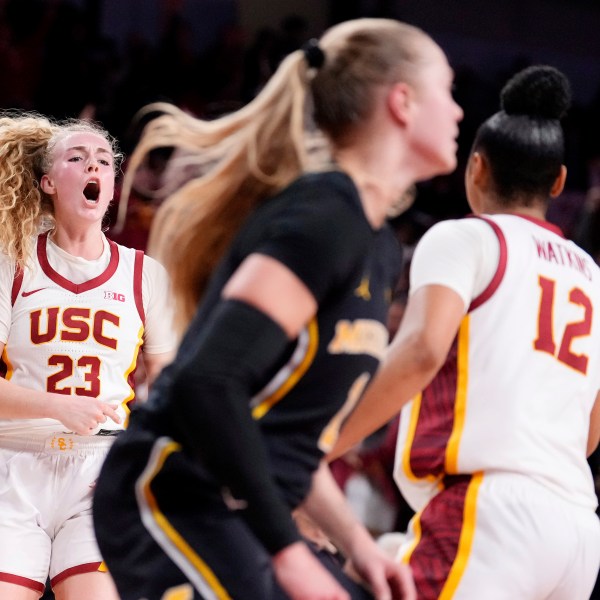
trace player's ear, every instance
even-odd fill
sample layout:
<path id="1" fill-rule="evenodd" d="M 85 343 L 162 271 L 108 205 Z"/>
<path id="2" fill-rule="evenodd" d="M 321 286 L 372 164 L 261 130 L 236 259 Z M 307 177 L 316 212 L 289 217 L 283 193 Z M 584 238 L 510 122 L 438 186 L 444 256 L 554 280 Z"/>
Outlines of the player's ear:
<path id="1" fill-rule="evenodd" d="M 44 193 L 49 195 L 53 195 L 56 191 L 55 185 L 47 174 L 44 174 L 40 181 L 40 187 Z"/>
<path id="2" fill-rule="evenodd" d="M 489 177 L 489 166 L 485 156 L 477 152 L 473 152 L 469 158 L 468 169 L 469 176 L 477 187 L 482 187 L 486 184 Z"/>
<path id="3" fill-rule="evenodd" d="M 567 169 L 565 165 L 561 165 L 560 172 L 555 181 L 551 189 L 550 194 L 551 197 L 554 198 L 560 195 L 564 188 L 566 180 L 567 173 Z"/>
<path id="4" fill-rule="evenodd" d="M 491 184 L 492 173 L 489 162 L 485 154 L 476 151 L 471 154 L 468 165 L 469 174 L 475 187 L 476 187 L 482 191 L 489 191 Z"/>
<path id="5" fill-rule="evenodd" d="M 388 108 L 393 118 L 403 125 L 406 125 L 409 119 L 409 114 L 412 106 L 413 94 L 412 88 L 405 82 L 397 82 L 388 90 L 387 101 Z"/>

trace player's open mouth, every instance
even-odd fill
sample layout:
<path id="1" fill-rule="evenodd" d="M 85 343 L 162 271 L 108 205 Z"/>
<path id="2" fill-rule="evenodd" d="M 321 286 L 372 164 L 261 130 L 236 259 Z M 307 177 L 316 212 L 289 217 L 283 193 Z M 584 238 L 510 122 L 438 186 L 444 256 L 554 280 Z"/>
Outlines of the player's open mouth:
<path id="1" fill-rule="evenodd" d="M 83 191 L 84 195 L 87 200 L 92 202 L 97 203 L 99 198 L 100 188 L 99 182 L 95 180 L 90 180 L 86 185 Z"/>

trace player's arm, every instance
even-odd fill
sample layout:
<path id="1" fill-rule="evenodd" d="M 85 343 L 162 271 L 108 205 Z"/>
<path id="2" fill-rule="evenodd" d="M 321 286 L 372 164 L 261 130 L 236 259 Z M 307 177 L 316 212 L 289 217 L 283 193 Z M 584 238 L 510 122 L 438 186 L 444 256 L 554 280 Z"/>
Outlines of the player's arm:
<path id="1" fill-rule="evenodd" d="M 163 368 L 174 359 L 177 345 L 177 339 L 173 322 L 173 312 L 174 308 L 169 279 L 166 271 L 162 265 L 150 257 L 144 256 L 142 291 L 146 318 L 144 336 L 144 343 L 142 347 L 145 371 L 148 385 L 150 386 Z"/>
<path id="2" fill-rule="evenodd" d="M 400 411 L 403 405 L 425 388 L 443 364 L 468 306 L 490 283 L 499 263 L 500 244 L 492 226 L 480 219 L 466 220 L 441 222 L 430 229 L 417 245 L 411 264 L 411 289 L 406 309 L 399 330 L 389 348 L 372 383 L 368 386 L 364 396 L 342 427 L 341 435 L 329 458 L 339 457 L 357 443 L 386 423 Z"/>
<path id="3" fill-rule="evenodd" d="M 273 258 L 260 254 L 253 254 L 246 259 L 243 264 L 229 280 L 223 291 L 223 297 L 242 301 L 253 306 L 267 315 L 280 325 L 290 339 L 296 338 L 302 329 L 316 313 L 317 303 L 311 292 L 306 286 L 293 272 L 280 262 Z"/>
<path id="4" fill-rule="evenodd" d="M 343 493 L 335 481 L 326 462 L 323 461 L 313 477 L 311 491 L 301 506 L 305 514 L 332 540 L 335 545 L 350 562 L 352 568 L 372 590 L 374 598 L 383 598 L 411 600 L 416 599 L 416 592 L 409 567 L 396 563 L 379 547 L 362 523 L 355 517 Z"/>
<path id="5" fill-rule="evenodd" d="M 146 375 L 149 387 L 150 387 L 162 369 L 164 367 L 172 362 L 175 354 L 174 350 L 172 351 L 157 354 L 145 352 L 143 355 L 144 365 L 146 371 Z"/>
<path id="6" fill-rule="evenodd" d="M 332 597 L 340 597 L 340 586 L 312 555 L 306 545 L 301 541 L 290 512 L 270 472 L 268 458 L 261 433 L 249 410 L 249 398 L 258 381 L 262 381 L 288 345 L 315 313 L 317 304 L 313 295 L 300 279 L 283 264 L 268 256 L 253 254 L 246 259 L 232 276 L 223 291 L 223 298 L 197 333 L 199 337 L 196 350 L 174 381 L 173 397 L 177 404 L 174 417 L 188 449 L 197 453 L 201 461 L 244 507 L 240 513 L 272 556 L 273 567 L 279 583 L 291 598 L 307 598 L 330 591 Z"/>
<path id="7" fill-rule="evenodd" d="M 109 417 L 118 424 L 121 420 L 116 411 L 116 405 L 110 405 L 93 398 L 59 394 L 26 388 L 0 377 L 0 419 L 25 419 L 48 418 L 57 419 L 70 431 L 83 435 L 88 434 Z M 0 342 L 0 354 L 2 354 L 5 344 Z"/>
<path id="8" fill-rule="evenodd" d="M 600 391 L 599 391 L 594 404 L 590 417 L 590 422 L 588 439 L 587 450 L 587 456 L 590 456 L 595 450 L 600 442 Z"/>
<path id="9" fill-rule="evenodd" d="M 355 409 L 344 424 L 339 437 L 329 457 L 331 459 L 339 457 L 363 439 L 378 429 L 400 412 L 402 406 L 422 390 L 431 380 L 442 365 L 456 335 L 465 310 L 465 305 L 461 296 L 450 288 L 440 285 L 427 285 L 418 289 L 410 296 L 403 319 L 398 332 L 391 344 L 373 380 Z"/>
<path id="10" fill-rule="evenodd" d="M 216 305 L 207 321 L 195 318 L 182 342 L 173 377 L 173 420 L 188 451 L 197 456 L 219 482 L 230 490 L 233 497 L 248 505 L 243 514 L 257 536 L 272 554 L 300 539 L 288 509 L 269 471 L 269 462 L 261 432 L 252 416 L 249 405 L 254 390 L 265 381 L 288 347 L 290 342 L 314 314 L 316 307 L 315 299 L 303 283 L 284 265 L 272 258 L 253 253 L 243 261 L 224 288 L 220 302 Z"/>

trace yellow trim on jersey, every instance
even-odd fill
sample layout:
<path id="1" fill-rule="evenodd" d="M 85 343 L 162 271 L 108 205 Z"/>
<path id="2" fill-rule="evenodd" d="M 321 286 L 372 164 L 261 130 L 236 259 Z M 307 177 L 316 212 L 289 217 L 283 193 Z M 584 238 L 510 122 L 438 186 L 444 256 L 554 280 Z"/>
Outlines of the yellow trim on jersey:
<path id="1" fill-rule="evenodd" d="M 456 557 L 449 572 L 448 577 L 439 597 L 439 600 L 450 600 L 454 595 L 462 577 L 464 574 L 471 551 L 476 525 L 477 501 L 479 489 L 483 480 L 483 473 L 480 472 L 473 475 L 468 487 L 463 511 L 464 519 L 459 541 Z"/>
<path id="2" fill-rule="evenodd" d="M 128 381 L 129 376 L 137 366 L 139 354 L 143 341 L 143 336 L 145 329 L 143 324 L 138 331 L 138 342 L 134 350 L 132 361 L 124 374 L 125 381 Z M 135 390 L 131 387 L 131 393 L 121 402 L 125 415 L 124 427 L 128 427 L 128 421 L 131 410 L 128 405 L 135 396 Z"/>
<path id="3" fill-rule="evenodd" d="M 445 468 L 446 473 L 450 474 L 454 474 L 458 473 L 458 457 L 461 438 L 464 430 L 467 396 L 468 374 L 469 338 L 470 319 L 468 314 L 462 321 L 458 333 L 457 362 L 457 377 L 456 394 L 454 404 L 454 419 L 452 431 L 446 447 Z"/>
<path id="4" fill-rule="evenodd" d="M 260 419 L 278 402 L 293 388 L 306 372 L 312 363 L 317 352 L 319 338 L 317 320 L 312 318 L 307 327 L 308 333 L 308 341 L 306 353 L 299 365 L 296 368 L 282 384 L 279 388 L 263 400 L 252 409 L 252 417 L 256 420 Z"/>
<path id="5" fill-rule="evenodd" d="M 6 380 L 10 380 L 14 371 L 14 369 L 12 366 L 10 359 L 8 357 L 7 348 L 5 344 L 2 354 L 2 359 L 5 364 L 7 368 L 7 371 L 5 377 Z"/>
<path id="6" fill-rule="evenodd" d="M 183 584 L 170 589 L 165 592 L 160 600 L 193 600 L 194 593 L 192 587 L 188 584 Z"/>
<path id="7" fill-rule="evenodd" d="M 171 524 L 159 508 L 155 497 L 150 488 L 152 481 L 161 470 L 168 456 L 175 452 L 181 451 L 181 445 L 173 441 L 169 441 L 160 449 L 160 453 L 155 459 L 153 468 L 147 473 L 146 477 L 142 476 L 139 481 L 141 490 L 147 505 L 156 524 L 177 549 L 201 575 L 219 600 L 232 600 L 210 568 L 197 554 L 194 550 Z"/>
<path id="8" fill-rule="evenodd" d="M 416 433 L 422 399 L 422 395 L 420 392 L 412 401 L 409 424 L 406 439 L 403 450 L 402 457 L 402 467 L 407 479 L 414 482 L 421 481 L 438 482 L 439 490 L 443 489 L 443 485 L 439 484 L 439 476 L 429 474 L 424 477 L 417 477 L 412 471 L 410 463 L 411 452 Z"/>
<path id="9" fill-rule="evenodd" d="M 405 474 L 410 481 L 418 481 L 419 479 L 412 471 L 410 464 L 410 455 L 416 432 L 416 431 L 422 398 L 422 394 L 420 393 L 412 399 L 412 403 L 409 424 L 406 439 L 403 450 L 402 457 L 402 467 Z"/>
<path id="10" fill-rule="evenodd" d="M 410 559 L 415 549 L 421 540 L 422 535 L 421 520 L 422 511 L 416 514 L 411 521 L 410 525 L 413 529 L 414 540 L 409 547 L 407 551 L 401 559 L 401 562 L 405 564 L 409 564 Z"/>

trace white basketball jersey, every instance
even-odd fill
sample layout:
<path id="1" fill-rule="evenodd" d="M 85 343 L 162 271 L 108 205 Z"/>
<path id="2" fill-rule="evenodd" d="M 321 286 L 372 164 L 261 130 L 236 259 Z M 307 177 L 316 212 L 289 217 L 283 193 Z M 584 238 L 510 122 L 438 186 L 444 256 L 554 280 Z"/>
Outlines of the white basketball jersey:
<path id="1" fill-rule="evenodd" d="M 35 268 L 24 270 L 15 277 L 12 295 L 13 306 L 11 327 L 2 357 L 7 379 L 22 386 L 43 391 L 94 398 L 117 405 L 122 421 L 119 425 L 109 419 L 100 426 L 101 433 L 123 428 L 129 410 L 127 406 L 134 398 L 133 377 L 144 333 L 144 311 L 142 301 L 142 279 L 143 253 L 108 241 L 111 255 L 107 268 L 97 277 L 76 285 L 59 274 L 49 263 L 46 250 L 47 233 L 38 237 Z M 65 430 L 61 423 L 52 419 L 0 419 L 0 435 L 25 435 L 29 433 L 50 433 Z"/>
<path id="2" fill-rule="evenodd" d="M 600 386 L 600 269 L 584 251 L 563 237 L 558 229 L 547 223 L 514 215 L 498 215 L 486 218 L 500 240 L 500 260 L 496 274 L 487 289 L 473 301 L 463 321 L 445 364 L 429 386 L 402 410 L 394 475 L 402 493 L 417 511 L 443 486 L 445 477 L 457 474 L 508 472 L 526 474 L 573 502 L 594 508 L 597 503 L 590 470 L 585 457 L 591 409 Z"/>

